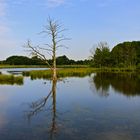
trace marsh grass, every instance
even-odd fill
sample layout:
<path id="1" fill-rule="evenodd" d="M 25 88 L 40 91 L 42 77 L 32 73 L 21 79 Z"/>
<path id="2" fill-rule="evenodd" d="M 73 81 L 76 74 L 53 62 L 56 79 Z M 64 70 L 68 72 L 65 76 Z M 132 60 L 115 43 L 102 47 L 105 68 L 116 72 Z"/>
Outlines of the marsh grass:
<path id="1" fill-rule="evenodd" d="M 56 67 L 61 68 L 89 68 L 91 66 L 87 65 L 59 65 Z"/>
<path id="2" fill-rule="evenodd" d="M 91 74 L 97 70 L 94 68 L 66 68 L 64 69 L 58 69 L 57 72 L 57 76 L 58 78 L 71 77 L 84 77 Z M 29 71 L 23 72 L 23 76 L 30 76 L 32 80 L 33 79 L 38 79 L 36 78 L 42 79 L 40 78 L 45 79 L 51 79 L 52 73 L 50 70 L 41 70 L 37 71 L 39 70 L 36 71 L 32 70 L 34 71 Z"/>
<path id="3" fill-rule="evenodd" d="M 59 68 L 57 71 L 57 76 L 58 78 L 71 77 L 84 77 L 93 73 L 98 72 L 104 72 L 119 73 L 128 73 L 132 72 L 130 73 L 136 72 L 136 69 L 132 68 L 106 68 L 108 67 L 104 68 L 90 68 L 86 67 L 88 68 L 84 67 L 86 68 Z M 30 79 L 51 79 L 52 75 L 52 72 L 49 70 L 32 70 L 34 71 L 29 71 L 23 72 L 23 76 L 28 76 L 32 78 Z"/>
<path id="4" fill-rule="evenodd" d="M 23 85 L 23 76 L 18 76 L 8 75 L 0 74 L 0 84 L 5 85 L 3 84 L 11 85 L 15 85 L 13 84 L 19 85 Z"/>
<path id="5" fill-rule="evenodd" d="M 110 67 L 102 67 L 104 68 L 99 68 L 98 71 L 103 72 L 109 72 L 120 73 L 133 72 L 139 71 L 134 67 L 128 67 L 124 68 Z"/>

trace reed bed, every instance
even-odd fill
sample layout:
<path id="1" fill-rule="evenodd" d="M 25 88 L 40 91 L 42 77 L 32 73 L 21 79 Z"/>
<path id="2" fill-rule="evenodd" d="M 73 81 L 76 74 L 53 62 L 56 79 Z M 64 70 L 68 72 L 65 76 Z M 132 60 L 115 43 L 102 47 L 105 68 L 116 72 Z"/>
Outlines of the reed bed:
<path id="1" fill-rule="evenodd" d="M 0 74 L 0 84 L 4 85 L 2 84 L 15 85 L 13 84 L 19 85 L 23 85 L 23 76 L 18 76 L 8 75 Z"/>
<path id="2" fill-rule="evenodd" d="M 98 69 L 92 68 L 64 68 L 66 69 L 61 68 L 63 69 L 58 69 L 57 72 L 57 76 L 58 78 L 69 77 L 84 77 L 91 74 L 97 70 Z M 35 79 L 39 78 L 40 79 L 51 79 L 52 75 L 52 71 L 50 70 L 32 70 L 34 71 L 29 71 L 23 72 L 23 76 L 29 76 L 32 78 L 30 79 Z"/>
<path id="3" fill-rule="evenodd" d="M 100 72 L 107 72 L 116 73 L 120 73 L 139 72 L 135 70 L 137 69 L 131 68 L 109 68 L 105 67 L 103 68 L 59 68 L 57 71 L 57 76 L 58 78 L 71 77 L 84 77 L 93 73 Z M 23 72 L 23 76 L 28 76 L 32 78 L 30 79 L 51 79 L 52 75 L 52 71 L 50 70 L 32 70 L 34 71 L 29 71 Z"/>

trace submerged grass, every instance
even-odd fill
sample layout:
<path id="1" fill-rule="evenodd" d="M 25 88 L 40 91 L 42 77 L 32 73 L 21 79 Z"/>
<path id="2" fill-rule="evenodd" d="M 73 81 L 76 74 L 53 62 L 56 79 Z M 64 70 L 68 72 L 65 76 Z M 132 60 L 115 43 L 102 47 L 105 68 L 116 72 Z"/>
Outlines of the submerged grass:
<path id="1" fill-rule="evenodd" d="M 0 74 L 0 84 L 5 84 L 12 85 L 16 84 L 17 85 L 23 85 L 23 76 L 18 76 L 8 75 Z"/>

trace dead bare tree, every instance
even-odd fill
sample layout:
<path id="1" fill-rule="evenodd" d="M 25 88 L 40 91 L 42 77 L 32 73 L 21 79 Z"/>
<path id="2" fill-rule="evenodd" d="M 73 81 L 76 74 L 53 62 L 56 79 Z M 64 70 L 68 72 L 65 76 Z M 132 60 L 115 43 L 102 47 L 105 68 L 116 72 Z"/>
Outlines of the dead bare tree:
<path id="1" fill-rule="evenodd" d="M 48 43 L 45 44 L 45 47 L 40 47 L 39 45 L 37 46 L 32 46 L 30 41 L 28 39 L 27 46 L 32 55 L 36 56 L 38 57 L 46 63 L 52 71 L 52 80 L 57 80 L 56 63 L 56 53 L 58 49 L 58 48 L 62 47 L 66 47 L 60 43 L 63 42 L 61 41 L 68 40 L 68 38 L 65 38 L 63 34 L 61 34 L 65 31 L 59 23 L 59 22 L 50 18 L 48 18 L 47 24 L 48 25 L 44 26 L 44 30 L 41 33 L 41 34 L 45 34 L 49 36 L 51 40 L 51 43 L 50 44 Z M 51 55 L 53 64 L 51 66 L 49 63 L 47 57 L 44 52 L 46 52 L 50 54 Z"/>

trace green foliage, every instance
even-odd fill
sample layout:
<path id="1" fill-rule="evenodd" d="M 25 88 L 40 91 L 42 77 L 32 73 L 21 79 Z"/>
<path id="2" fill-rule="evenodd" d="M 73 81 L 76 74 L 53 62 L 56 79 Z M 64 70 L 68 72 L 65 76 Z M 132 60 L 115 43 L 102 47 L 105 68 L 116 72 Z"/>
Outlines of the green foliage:
<path id="1" fill-rule="evenodd" d="M 117 45 L 113 48 L 111 52 L 110 51 L 107 45 L 107 44 L 102 42 L 98 44 L 94 53 L 92 53 L 93 62 L 92 65 L 96 67 L 118 67 L 120 68 L 133 67 L 137 66 L 140 62 L 140 41 L 135 41 L 131 42 L 127 42 L 121 43 Z"/>
<path id="2" fill-rule="evenodd" d="M 64 56 L 57 57 L 56 60 L 56 64 L 59 65 L 64 65 L 69 64 L 69 60 L 67 56 L 63 55 Z"/>
<path id="3" fill-rule="evenodd" d="M 123 64 L 125 66 L 123 67 L 133 66 L 137 65 L 140 61 L 140 41 L 134 41 L 132 42 L 127 42 L 121 43 L 117 45 L 112 49 L 111 54 L 113 66 L 119 66 Z"/>
<path id="4" fill-rule="evenodd" d="M 93 51 L 94 54 L 92 58 L 93 58 L 93 62 L 95 67 L 98 67 L 109 66 L 110 62 L 110 51 L 108 46 L 106 42 L 100 42 L 97 46 L 96 50 L 95 51 L 94 53 Z"/>
<path id="5" fill-rule="evenodd" d="M 6 64 L 15 65 L 20 65 L 21 64 L 26 65 L 30 65 L 31 64 L 31 60 L 27 57 L 23 56 L 10 56 L 12 57 L 8 57 L 6 60 Z"/>
<path id="6" fill-rule="evenodd" d="M 1 61 L 1 63 L 0 68 L 1 66 L 2 65 L 5 64 L 10 65 L 45 65 L 47 64 L 36 56 L 34 56 L 31 58 L 29 58 L 25 56 L 12 56 L 8 57 L 5 61 Z M 86 59 L 84 60 L 79 60 L 77 61 L 69 59 L 67 56 L 63 55 L 64 56 L 60 56 L 56 58 L 56 61 L 57 65 L 70 65 L 68 66 L 73 65 L 88 65 L 92 62 L 91 61 Z M 52 65 L 52 59 L 48 59 L 49 64 Z"/>
<path id="7" fill-rule="evenodd" d="M 46 63 L 36 56 L 33 56 L 30 60 L 32 65 L 46 65 Z"/>
<path id="8" fill-rule="evenodd" d="M 86 60 L 78 60 L 76 61 L 68 58 L 67 56 L 63 55 L 64 56 L 60 56 L 56 58 L 56 61 L 57 65 L 70 65 L 68 66 L 73 65 L 89 65 L 90 64 L 90 60 L 84 59 Z"/>
<path id="9" fill-rule="evenodd" d="M 11 56 L 7 58 L 6 61 L 4 61 L 5 64 L 16 65 L 45 65 L 45 63 L 40 59 L 35 56 L 31 58 L 25 57 L 27 56 Z"/>
<path id="10" fill-rule="evenodd" d="M 56 60 L 57 66 L 62 67 L 85 67 L 85 65 L 88 66 L 100 68 L 107 67 L 130 68 L 129 67 L 135 68 L 133 67 L 135 67 L 139 68 L 140 60 L 140 41 L 135 41 L 131 42 L 127 42 L 121 43 L 117 45 L 113 48 L 111 52 L 110 51 L 110 50 L 107 43 L 105 42 L 100 42 L 100 43 L 96 45 L 96 49 L 93 51 L 92 52 L 91 60 L 79 60 L 77 61 L 69 59 L 68 57 L 64 55 L 62 56 L 57 57 Z M 5 61 L 1 61 L 0 63 L 1 63 L 0 67 L 3 67 L 3 64 L 16 65 L 44 65 L 44 66 L 46 65 L 44 61 L 35 56 L 31 58 L 29 58 L 25 56 L 10 56 L 12 57 L 8 57 Z M 50 59 L 48 61 L 52 66 L 52 60 Z"/>

